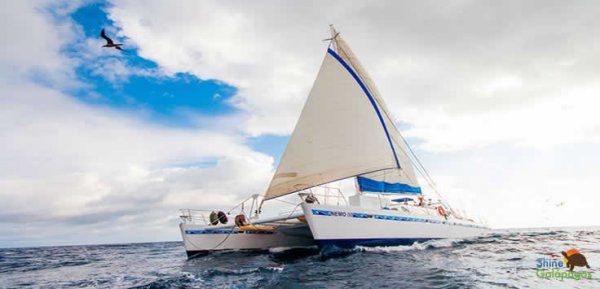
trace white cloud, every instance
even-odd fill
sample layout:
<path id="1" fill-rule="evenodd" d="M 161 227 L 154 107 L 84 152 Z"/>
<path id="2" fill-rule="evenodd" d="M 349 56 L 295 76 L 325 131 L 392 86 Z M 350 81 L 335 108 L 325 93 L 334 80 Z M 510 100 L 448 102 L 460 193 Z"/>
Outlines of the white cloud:
<path id="1" fill-rule="evenodd" d="M 0 201 L 0 246 L 77 243 L 90 243 L 141 240 L 173 240 L 178 238 L 177 223 L 177 209 L 188 207 L 228 206 L 251 194 L 263 192 L 271 174 L 273 159 L 269 156 L 255 152 L 245 145 L 245 139 L 232 130 L 221 131 L 221 124 L 211 126 L 210 120 L 203 119 L 205 129 L 178 129 L 147 123 L 137 116 L 101 107 L 88 106 L 54 88 L 65 88 L 71 84 L 78 85 L 72 70 L 81 62 L 100 57 L 109 52 L 97 49 L 98 41 L 86 40 L 79 45 L 74 59 L 59 53 L 64 45 L 82 36 L 68 20 L 57 20 L 46 13 L 47 3 L 20 2 L 3 11 L 28 16 L 4 18 L 4 28 L 25 25 L 33 32 L 3 48 L 1 74 L 4 78 L 0 82 Z M 129 67 L 121 67 L 120 73 L 104 76 L 119 82 L 132 74 Z M 32 75 L 47 77 L 49 87 L 40 85 Z M 72 233 L 78 230 L 86 231 L 85 236 Z M 22 227 L 26 222 L 27 228 L 14 230 L 15 225 Z M 74 8 L 62 7 L 70 11 Z"/>
<path id="2" fill-rule="evenodd" d="M 445 188 L 445 197 L 455 207 L 466 211 L 467 215 L 484 221 L 495 228 L 539 227 L 597 226 L 598 212 L 593 208 L 599 197 L 589 188 L 600 184 L 596 181 L 592 181 L 586 178 L 568 177 L 550 179 L 546 176 L 537 174 L 533 176 L 523 176 L 513 175 L 504 183 L 498 178 L 487 178 L 475 177 L 471 178 L 450 176 L 440 176 L 436 178 L 441 186 Z M 496 187 L 490 190 L 490 183 L 494 183 Z"/>
<path id="3" fill-rule="evenodd" d="M 571 143 L 591 142 L 596 143 L 600 142 L 600 120 L 597 116 L 596 107 L 600 106 L 600 100 L 596 97 L 600 92 L 600 87 L 583 87 L 571 89 L 568 93 L 558 93 L 542 101 L 532 103 L 507 110 L 502 109 L 457 115 L 443 111 L 434 111 L 424 114 L 422 110 L 414 108 L 403 110 L 415 120 L 411 128 L 406 131 L 405 135 L 425 140 L 423 148 L 432 151 L 442 151 L 463 150 L 483 147 L 495 144 L 505 144 L 536 149 L 541 148 L 558 146 Z"/>
<path id="4" fill-rule="evenodd" d="M 61 48 L 75 37 L 75 33 L 70 22 L 57 20 L 47 14 L 39 13 L 50 4 L 42 1 L 19 1 L 8 3 L 3 3 L 0 15 L 3 25 L 0 25 L 0 33 L 5 40 L 6 45 L 0 45 L 0 77 L 8 83 L 16 81 L 25 76 L 30 77 L 34 76 L 39 77 L 43 76 L 47 81 L 67 83 L 72 82 L 71 60 L 64 57 L 59 52 Z"/>
<path id="5" fill-rule="evenodd" d="M 429 150 L 466 149 L 516 140 L 521 145 L 551 145 L 580 140 L 583 135 L 564 138 L 550 138 L 540 125 L 557 122 L 549 115 L 562 112 L 560 107 L 566 98 L 577 98 L 569 104 L 570 115 L 587 115 L 591 93 L 595 94 L 600 87 L 594 80 L 590 64 L 600 62 L 595 43 L 598 39 L 594 24 L 594 10 L 584 5 L 566 8 L 557 3 L 549 4 L 542 11 L 534 3 L 486 3 L 458 2 L 451 5 L 441 5 L 435 2 L 424 2 L 414 5 L 402 2 L 374 3 L 303 2 L 295 3 L 272 1 L 252 2 L 211 2 L 177 1 L 172 6 L 156 1 L 138 2 L 117 0 L 109 11 L 112 18 L 141 50 L 141 55 L 155 61 L 170 71 L 189 71 L 203 78 L 216 78 L 241 88 L 233 103 L 248 113 L 244 126 L 245 132 L 255 135 L 266 133 L 289 134 L 315 76 L 326 44 L 319 41 L 327 36 L 327 23 L 336 23 L 374 77 L 394 114 L 415 128 L 407 133 L 422 139 Z M 562 121 L 561 125 L 596 127 L 600 120 L 579 117 Z M 567 13 L 556 22 L 558 10 Z M 475 138 L 473 142 L 460 140 L 465 136 Z M 587 89 L 586 95 L 580 95 L 583 86 Z"/>
<path id="6" fill-rule="evenodd" d="M 70 224 L 79 225 L 109 223 L 133 226 L 126 222 L 128 216 L 138 218 L 136 225 L 143 225 L 158 211 L 162 213 L 161 217 L 176 216 L 177 209 L 192 206 L 218 206 L 229 205 L 252 193 L 260 193 L 265 187 L 272 170 L 272 158 L 254 151 L 243 145 L 243 138 L 209 131 L 170 129 L 144 123 L 110 110 L 88 107 L 56 91 L 35 86 L 5 86 L 6 90 L 0 93 L 2 104 L 0 119 L 0 140 L 2 144 L 0 173 L 3 177 L 0 182 L 1 210 L 4 222 L 23 220 L 34 222 L 49 222 L 58 228 Z M 214 159 L 217 165 L 180 167 L 182 163 L 200 162 Z M 162 236 L 176 237 L 173 228 L 167 229 L 165 224 Z M 132 232 L 131 239 L 138 238 Z"/>

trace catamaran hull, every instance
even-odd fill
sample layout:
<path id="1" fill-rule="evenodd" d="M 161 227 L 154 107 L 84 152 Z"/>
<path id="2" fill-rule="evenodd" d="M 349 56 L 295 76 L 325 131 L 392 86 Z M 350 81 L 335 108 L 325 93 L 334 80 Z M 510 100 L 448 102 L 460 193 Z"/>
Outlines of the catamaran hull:
<path id="1" fill-rule="evenodd" d="M 327 247 L 334 246 L 345 248 L 353 247 L 357 245 L 366 246 L 385 246 L 408 245 L 418 241 L 447 238 L 465 238 L 483 235 L 488 229 L 475 223 L 455 219 L 447 220 L 443 216 L 431 214 L 427 215 L 409 213 L 393 210 L 369 209 L 350 206 L 334 206 L 303 203 L 302 207 L 316 243 L 322 250 Z"/>
<path id="2" fill-rule="evenodd" d="M 203 225 L 188 224 L 182 223 L 180 228 L 186 251 L 189 258 L 206 254 L 213 251 L 230 250 L 263 250 L 278 247 L 301 247 L 312 246 L 315 244 L 308 226 L 306 223 L 292 226 L 278 227 L 271 231 L 249 230 L 243 231 L 237 228 L 217 229 L 211 229 Z"/>

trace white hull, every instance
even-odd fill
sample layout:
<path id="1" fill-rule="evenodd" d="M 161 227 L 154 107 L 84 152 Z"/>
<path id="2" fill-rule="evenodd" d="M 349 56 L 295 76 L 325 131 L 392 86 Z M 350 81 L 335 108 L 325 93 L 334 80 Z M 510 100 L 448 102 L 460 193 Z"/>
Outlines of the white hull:
<path id="1" fill-rule="evenodd" d="M 273 231 L 261 231 L 251 230 L 243 231 L 238 228 L 216 228 L 204 225 L 180 223 L 180 228 L 186 251 L 188 257 L 204 254 L 212 251 L 225 250 L 261 250 L 278 247 L 302 247 L 314 245 L 314 241 L 306 223 L 300 223 L 292 225 L 277 225 Z"/>
<path id="2" fill-rule="evenodd" d="M 340 247 L 345 247 L 358 245 L 367 246 L 380 246 L 407 245 L 419 241 L 446 238 L 464 238 L 478 236 L 484 233 L 489 229 L 470 221 L 453 218 L 446 219 L 432 210 L 416 207 L 410 208 L 406 211 L 400 210 L 389 210 L 368 208 L 352 206 L 335 206 L 303 203 L 302 207 L 316 243 L 323 249 L 324 246 L 333 245 Z"/>

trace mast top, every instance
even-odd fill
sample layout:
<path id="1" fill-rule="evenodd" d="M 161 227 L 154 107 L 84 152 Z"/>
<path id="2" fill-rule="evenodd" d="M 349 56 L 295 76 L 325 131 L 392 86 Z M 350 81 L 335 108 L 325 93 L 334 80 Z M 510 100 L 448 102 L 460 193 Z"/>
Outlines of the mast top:
<path id="1" fill-rule="evenodd" d="M 333 25 L 334 24 L 331 24 L 329 25 L 332 37 L 331 39 L 335 39 L 339 33 L 340 32 L 337 32 Z"/>
<path id="2" fill-rule="evenodd" d="M 331 37 L 323 40 L 324 41 L 330 41 L 330 42 L 329 46 L 335 51 L 337 51 L 337 47 L 335 39 L 339 34 L 339 32 L 334 28 L 333 24 L 331 24 L 329 25 L 330 29 Z"/>

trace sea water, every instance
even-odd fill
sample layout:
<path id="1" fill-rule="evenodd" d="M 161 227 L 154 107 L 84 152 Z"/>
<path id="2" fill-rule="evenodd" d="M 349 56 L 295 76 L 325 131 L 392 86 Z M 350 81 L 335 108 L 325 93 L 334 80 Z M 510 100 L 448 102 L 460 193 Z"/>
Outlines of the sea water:
<path id="1" fill-rule="evenodd" d="M 188 260 L 181 242 L 146 243 L 130 244 L 0 249 L 0 287 L 5 288 L 232 288 L 600 288 L 600 228 L 574 229 L 545 229 L 518 231 L 496 231 L 482 237 L 458 240 L 434 240 L 409 246 L 362 248 L 342 252 L 335 256 L 321 256 L 316 248 L 294 249 L 279 248 L 260 252 L 222 252 Z M 565 261 L 560 253 L 576 247 L 586 258 L 590 268 L 578 267 L 572 272 L 557 263 Z M 548 259 L 548 268 L 538 261 L 542 258 Z"/>

